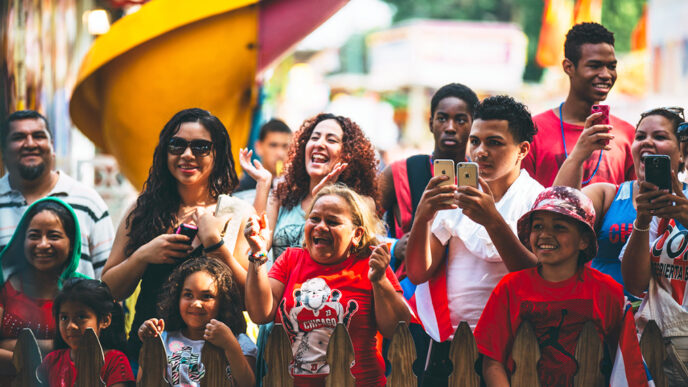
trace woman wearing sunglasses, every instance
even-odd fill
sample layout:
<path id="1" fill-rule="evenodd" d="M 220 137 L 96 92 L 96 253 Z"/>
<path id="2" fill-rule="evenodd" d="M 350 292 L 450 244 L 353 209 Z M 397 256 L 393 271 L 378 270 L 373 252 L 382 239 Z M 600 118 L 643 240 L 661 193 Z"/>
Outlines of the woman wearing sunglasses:
<path id="1" fill-rule="evenodd" d="M 225 128 L 218 118 L 201 109 L 194 108 L 180 111 L 169 120 L 160 134 L 159 142 L 154 152 L 152 166 L 142 192 L 119 226 L 110 256 L 103 270 L 102 280 L 107 283 L 115 297 L 120 300 L 130 297 L 141 279 L 141 289 L 137 301 L 133 326 L 140 326 L 146 319 L 153 318 L 159 291 L 175 267 L 188 257 L 203 254 L 225 262 L 231 269 L 238 283 L 243 287 L 246 275 L 248 245 L 243 235 L 223 235 L 228 218 L 215 217 L 213 213 L 219 194 L 232 193 L 238 182 L 231 150 L 231 141 Z M 136 335 L 130 335 L 127 351 L 130 360 L 137 361 L 141 343 Z M 182 224 L 196 225 L 198 231 L 195 239 L 174 232 Z"/>
<path id="2" fill-rule="evenodd" d="M 635 137 L 631 146 L 631 152 L 637 180 L 628 181 L 618 185 L 607 183 L 593 183 L 581 189 L 593 202 L 596 214 L 595 230 L 597 235 L 598 253 L 591 263 L 592 267 L 611 276 L 619 283 L 624 284 L 625 275 L 622 279 L 620 255 L 632 231 L 646 226 L 638 224 L 636 218 L 641 184 L 645 179 L 643 159 L 648 154 L 666 155 L 670 157 L 672 170 L 676 173 L 683 169 L 683 158 L 680 152 L 677 129 L 684 118 L 683 108 L 678 107 L 652 109 L 643 113 L 636 127 Z M 604 149 L 608 150 L 615 145 L 613 138 L 609 133 L 609 125 L 596 125 L 594 123 L 601 113 L 595 113 L 587 118 L 585 128 L 571 154 L 563 164 L 556 177 L 553 185 L 564 185 L 580 189 L 583 171 L 582 166 L 584 161 L 593 156 L 593 152 Z M 626 290 L 633 293 L 627 285 Z"/>

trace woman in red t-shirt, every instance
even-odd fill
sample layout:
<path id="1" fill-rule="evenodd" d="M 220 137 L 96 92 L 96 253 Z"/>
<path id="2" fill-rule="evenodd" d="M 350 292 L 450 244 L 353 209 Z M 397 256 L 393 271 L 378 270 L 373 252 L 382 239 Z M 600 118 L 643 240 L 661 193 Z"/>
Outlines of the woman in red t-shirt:
<path id="1" fill-rule="evenodd" d="M 265 214 L 260 220 L 254 216 L 246 226 L 245 233 L 251 247 L 246 288 L 246 305 L 249 315 L 254 322 L 263 324 L 273 321 L 284 325 L 291 338 L 294 361 L 291 368 L 296 386 L 323 386 L 330 367 L 326 363 L 326 352 L 330 336 L 339 322 L 347 326 L 355 352 L 355 363 L 352 369 L 357 385 L 380 386 L 385 384 L 384 363 L 376 345 L 375 335 L 378 330 L 386 337 L 392 337 L 398 321 L 409 321 L 410 313 L 401 293 L 401 288 L 389 266 L 390 254 L 386 244 L 379 245 L 376 236 L 384 233 L 381 222 L 358 194 L 342 185 L 325 187 L 316 195 L 306 218 L 304 237 L 305 248 L 288 248 L 277 260 L 268 274 L 263 265 L 267 259 L 266 246 L 270 231 Z"/>

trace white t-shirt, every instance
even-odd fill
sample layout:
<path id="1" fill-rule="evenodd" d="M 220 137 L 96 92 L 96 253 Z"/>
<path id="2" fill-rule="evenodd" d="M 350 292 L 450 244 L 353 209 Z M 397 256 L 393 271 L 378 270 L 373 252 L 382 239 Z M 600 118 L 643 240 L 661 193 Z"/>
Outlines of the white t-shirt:
<path id="1" fill-rule="evenodd" d="M 447 288 L 450 317 L 454 331 L 461 321 L 465 321 L 474 329 L 494 287 L 508 271 L 484 227 L 474 222 L 462 213 L 461 209 L 438 211 L 431 227 L 431 231 L 443 245 L 448 246 Z M 537 196 L 545 188 L 521 169 L 520 175 L 496 205 L 498 211 L 515 233 L 518 219 L 531 208 Z M 418 292 L 416 293 L 417 305 L 425 302 L 419 300 Z M 419 311 L 422 307 L 418 306 L 419 314 L 424 314 Z"/>
<path id="2" fill-rule="evenodd" d="M 191 340 L 187 338 L 179 331 L 164 331 L 161 336 L 166 349 L 168 361 L 167 376 L 168 380 L 172 386 L 195 387 L 199 387 L 201 379 L 205 376 L 205 369 L 201 361 L 201 352 L 206 340 Z M 257 347 L 246 334 L 241 333 L 237 336 L 237 340 L 245 356 L 257 357 Z M 231 371 L 228 364 L 226 370 L 228 380 L 231 380 Z"/>

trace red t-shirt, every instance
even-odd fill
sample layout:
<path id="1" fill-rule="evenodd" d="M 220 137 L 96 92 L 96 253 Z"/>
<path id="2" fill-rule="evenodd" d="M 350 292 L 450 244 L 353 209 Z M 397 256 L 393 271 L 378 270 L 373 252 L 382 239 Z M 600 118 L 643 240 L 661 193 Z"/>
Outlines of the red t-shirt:
<path id="1" fill-rule="evenodd" d="M 522 165 L 532 177 L 545 187 L 551 187 L 557 174 L 565 159 L 561 130 L 561 121 L 551 109 L 532 118 L 539 132 L 534 136 L 530 151 L 523 160 Z M 610 122 L 613 127 L 611 132 L 615 137 L 611 142 L 612 149 L 604 152 L 597 171 L 589 184 L 599 182 L 609 182 L 617 185 L 636 178 L 631 151 L 631 145 L 634 139 L 635 129 L 632 125 L 610 114 Z M 567 152 L 570 155 L 584 127 L 570 124 L 564 122 L 564 134 L 566 142 Z M 599 152 L 595 151 L 584 164 L 583 181 L 587 181 L 595 170 L 599 157 Z"/>
<path id="2" fill-rule="evenodd" d="M 34 299 L 29 297 L 23 293 L 16 290 L 7 280 L 0 291 L 0 306 L 3 310 L 2 320 L 0 328 L 0 338 L 7 339 L 17 338 L 22 329 L 26 328 L 30 328 L 37 339 L 51 339 L 54 337 L 56 330 L 55 320 L 52 314 L 53 300 L 49 299 Z"/>
<path id="3" fill-rule="evenodd" d="M 50 387 L 73 387 L 75 383 L 77 373 L 73 362 L 70 357 L 70 349 L 61 349 L 50 352 L 43 360 L 38 373 L 43 380 L 48 380 Z M 108 387 L 118 383 L 136 382 L 134 378 L 129 362 L 126 357 L 122 352 L 115 350 L 108 350 L 104 356 L 104 364 L 99 375 Z"/>
<path id="4" fill-rule="evenodd" d="M 584 267 L 569 279 L 555 283 L 543 280 L 537 267 L 507 274 L 499 283 L 491 294 L 474 332 L 478 348 L 482 354 L 502 363 L 510 375 L 514 370 L 514 362 L 510 355 L 517 330 L 523 320 L 527 320 L 532 324 L 540 346 L 541 357 L 538 363 L 538 373 L 542 386 L 572 386 L 577 367 L 574 356 L 579 334 L 587 321 L 594 321 L 603 342 L 615 353 L 622 320 L 624 301 L 622 286 L 611 277 L 596 270 Z"/>
<path id="5" fill-rule="evenodd" d="M 269 276 L 285 284 L 285 291 L 275 318 L 276 324 L 286 320 L 285 327 L 290 335 L 294 357 L 294 363 L 291 370 L 294 377 L 294 386 L 324 386 L 324 380 L 329 371 L 326 361 L 327 345 L 337 323 L 341 322 L 347 325 L 355 353 L 355 363 L 351 370 L 358 386 L 385 386 L 384 364 L 381 354 L 377 349 L 376 336 L 377 330 L 374 310 L 372 285 L 368 278 L 369 258 L 358 259 L 351 257 L 340 263 L 332 265 L 319 264 L 311 258 L 306 250 L 299 248 L 288 248 L 277 260 L 269 272 Z M 401 287 L 389 266 L 386 271 L 386 275 L 397 292 L 401 292 Z"/>

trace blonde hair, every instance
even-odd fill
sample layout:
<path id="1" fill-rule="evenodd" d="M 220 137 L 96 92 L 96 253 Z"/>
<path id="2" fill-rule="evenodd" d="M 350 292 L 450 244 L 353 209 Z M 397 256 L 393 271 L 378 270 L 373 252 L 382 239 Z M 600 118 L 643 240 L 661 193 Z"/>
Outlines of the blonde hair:
<path id="1" fill-rule="evenodd" d="M 327 186 L 319 191 L 315 196 L 307 212 L 307 216 L 309 215 L 317 201 L 324 196 L 337 196 L 345 200 L 348 204 L 351 211 L 351 217 L 353 225 L 363 229 L 363 235 L 357 246 L 352 247 L 351 253 L 359 257 L 368 256 L 371 251 L 370 247 L 379 244 L 378 236 L 382 236 L 386 234 L 386 229 L 383 223 L 377 215 L 374 209 L 371 209 L 362 196 L 343 184 L 338 183 L 336 184 Z"/>

